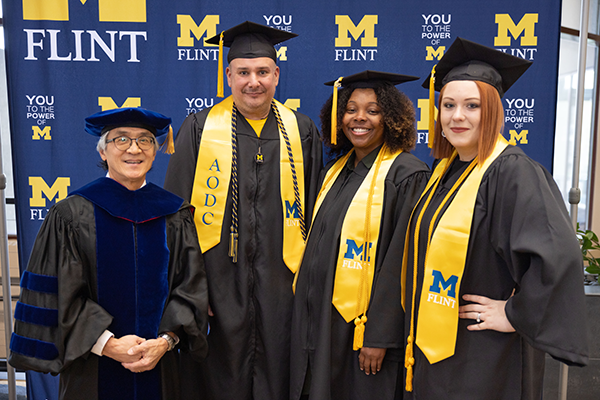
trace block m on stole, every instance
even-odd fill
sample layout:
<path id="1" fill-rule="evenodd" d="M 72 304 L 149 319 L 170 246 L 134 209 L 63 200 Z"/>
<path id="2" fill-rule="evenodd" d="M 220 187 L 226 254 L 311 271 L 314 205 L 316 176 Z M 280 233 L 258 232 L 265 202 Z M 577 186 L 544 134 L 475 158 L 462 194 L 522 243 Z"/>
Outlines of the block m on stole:
<path id="1" fill-rule="evenodd" d="M 286 222 L 288 226 L 297 226 L 299 223 L 300 216 L 300 212 L 299 207 L 296 201 L 295 200 L 292 204 L 287 200 L 285 200 Z"/>
<path id="2" fill-rule="evenodd" d="M 432 272 L 433 282 L 429 289 L 428 297 L 427 301 L 454 308 L 456 301 L 456 288 L 458 281 L 458 276 L 452 274 L 446 281 L 441 271 L 433 270 Z M 442 293 L 442 290 L 447 290 L 447 294 L 445 297 Z"/>
<path id="3" fill-rule="evenodd" d="M 363 269 L 363 263 L 371 263 L 370 251 L 372 247 L 372 242 L 364 243 L 359 246 L 357 244 L 354 240 L 350 239 L 346 239 L 346 251 L 344 255 L 343 266 L 347 268 L 358 269 Z"/>

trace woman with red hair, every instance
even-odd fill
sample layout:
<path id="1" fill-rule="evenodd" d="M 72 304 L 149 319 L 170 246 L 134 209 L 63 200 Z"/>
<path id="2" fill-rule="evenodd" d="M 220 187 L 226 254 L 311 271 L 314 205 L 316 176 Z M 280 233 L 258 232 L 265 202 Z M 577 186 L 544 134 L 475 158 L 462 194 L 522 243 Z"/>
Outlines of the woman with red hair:
<path id="1" fill-rule="evenodd" d="M 422 196 L 413 211 L 405 242 L 402 277 L 403 287 L 402 301 L 405 313 L 405 384 L 404 399 L 507 399 L 541 399 L 545 353 L 567 364 L 582 366 L 588 363 L 581 253 L 560 192 L 548 171 L 524 154 L 520 148 L 508 145 L 502 134 L 504 112 L 501 97 L 529 66 L 530 62 L 466 40 L 458 38 L 443 56 L 424 86 L 440 92 L 438 121 L 429 138 L 434 157 L 440 159 Z"/>

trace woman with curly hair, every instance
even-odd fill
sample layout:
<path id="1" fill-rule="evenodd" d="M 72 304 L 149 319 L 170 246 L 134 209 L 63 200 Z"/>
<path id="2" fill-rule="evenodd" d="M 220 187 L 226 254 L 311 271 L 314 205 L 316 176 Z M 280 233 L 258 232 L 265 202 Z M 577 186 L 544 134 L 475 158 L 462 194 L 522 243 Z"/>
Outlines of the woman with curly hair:
<path id="1" fill-rule="evenodd" d="M 321 114 L 323 140 L 330 153 L 338 157 L 327 165 L 321 175 L 321 186 L 302 264 L 296 276 L 291 349 L 291 399 L 346 400 L 372 398 L 393 399 L 396 395 L 399 366 L 403 358 L 402 343 L 403 320 L 400 308 L 400 260 L 383 264 L 391 242 L 402 245 L 409 216 L 429 177 L 429 167 L 408 152 L 416 142 L 415 112 L 411 101 L 394 86 L 418 78 L 409 76 L 372 71 L 365 71 L 327 84 L 335 86 L 333 96 L 324 104 Z"/>

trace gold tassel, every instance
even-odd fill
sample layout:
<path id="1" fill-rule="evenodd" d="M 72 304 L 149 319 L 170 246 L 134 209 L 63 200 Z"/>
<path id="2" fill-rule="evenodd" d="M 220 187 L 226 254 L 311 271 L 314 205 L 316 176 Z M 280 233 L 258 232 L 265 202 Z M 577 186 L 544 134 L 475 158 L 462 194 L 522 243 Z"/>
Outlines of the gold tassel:
<path id="1" fill-rule="evenodd" d="M 413 355 L 413 342 L 414 340 L 411 334 L 407 339 L 407 345 L 405 357 L 405 366 L 407 371 L 406 378 L 406 391 L 412 392 L 413 388 L 413 366 L 415 362 Z"/>
<path id="2" fill-rule="evenodd" d="M 218 68 L 217 94 L 217 97 L 222 98 L 224 97 L 224 92 L 223 69 L 223 33 L 225 32 L 221 32 L 220 36 L 219 45 Z"/>
<path id="3" fill-rule="evenodd" d="M 238 245 L 238 233 L 234 232 L 233 225 L 231 228 L 229 247 L 229 251 L 228 256 L 232 258 L 233 263 L 237 263 L 237 259 L 238 253 L 237 249 Z"/>
<path id="4" fill-rule="evenodd" d="M 354 321 L 355 325 L 354 336 L 353 350 L 356 351 L 363 347 L 364 339 L 365 323 L 367 322 L 367 318 L 363 313 L 362 317 L 357 317 Z"/>
<path id="5" fill-rule="evenodd" d="M 342 76 L 335 81 L 333 88 L 332 113 L 331 118 L 331 144 L 336 146 L 337 142 L 337 96 L 338 88 L 341 87 L 341 82 L 343 78 Z"/>
<path id="6" fill-rule="evenodd" d="M 434 144 L 435 116 L 435 64 L 432 69 L 431 74 L 429 86 L 429 121 L 428 132 L 429 130 L 428 137 L 428 147 L 432 149 Z"/>
<path id="7" fill-rule="evenodd" d="M 169 126 L 169 130 L 165 139 L 161 145 L 160 147 L 163 152 L 167 154 L 172 154 L 175 152 L 174 145 L 173 134 L 173 130 L 171 126 Z"/>

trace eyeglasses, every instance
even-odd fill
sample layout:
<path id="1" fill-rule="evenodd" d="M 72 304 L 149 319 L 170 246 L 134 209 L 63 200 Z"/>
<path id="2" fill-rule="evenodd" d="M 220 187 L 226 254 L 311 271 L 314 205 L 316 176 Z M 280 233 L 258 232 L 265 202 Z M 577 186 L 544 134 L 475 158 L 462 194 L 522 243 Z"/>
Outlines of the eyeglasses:
<path id="1" fill-rule="evenodd" d="M 147 136 L 143 136 L 133 139 L 126 136 L 120 136 L 106 141 L 106 143 L 114 142 L 117 149 L 123 151 L 128 150 L 131 146 L 133 141 L 135 141 L 138 147 L 142 150 L 149 150 L 154 147 L 155 139 L 151 137 Z"/>

